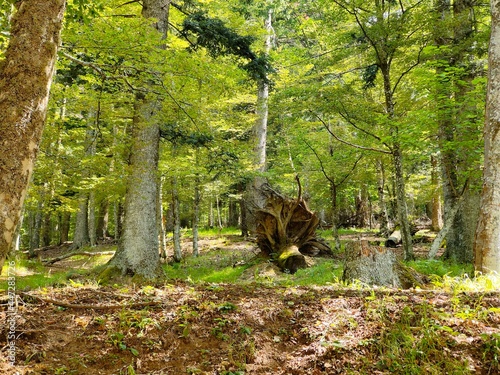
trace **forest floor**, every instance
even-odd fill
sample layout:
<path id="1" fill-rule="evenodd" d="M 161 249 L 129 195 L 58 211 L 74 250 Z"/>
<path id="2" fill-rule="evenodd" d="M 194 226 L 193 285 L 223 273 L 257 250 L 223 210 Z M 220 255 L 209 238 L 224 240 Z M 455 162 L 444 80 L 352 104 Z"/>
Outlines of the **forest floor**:
<path id="1" fill-rule="evenodd" d="M 279 275 L 269 264 L 254 264 L 241 273 L 237 282 L 194 282 L 189 279 L 170 279 L 159 285 L 116 285 L 104 286 L 69 273 L 66 281 L 54 286 L 16 289 L 15 320 L 15 340 L 10 340 L 15 350 L 15 367 L 8 365 L 8 338 L 12 314 L 4 297 L 0 307 L 0 374 L 212 374 L 216 375 L 269 374 L 500 374 L 500 295 L 494 291 L 463 291 L 457 285 L 435 282 L 422 289 L 403 290 L 346 286 L 332 276 L 332 282 L 319 286 L 299 286 L 294 283 L 294 275 Z M 251 262 L 256 254 L 255 245 L 235 236 L 202 240 L 200 262 L 190 266 L 201 268 L 202 261 L 214 267 L 223 263 L 235 269 Z M 59 261 L 50 268 L 50 272 L 96 266 L 86 256 Z M 47 249 L 39 254 L 42 259 L 53 258 L 68 249 L 63 247 Z M 93 251 L 105 251 L 111 249 L 108 244 Z M 4 275 L 0 287 L 6 289 Z M 101 256 L 98 262 L 106 262 L 106 256 Z M 23 279 L 19 272 L 15 278 Z"/>

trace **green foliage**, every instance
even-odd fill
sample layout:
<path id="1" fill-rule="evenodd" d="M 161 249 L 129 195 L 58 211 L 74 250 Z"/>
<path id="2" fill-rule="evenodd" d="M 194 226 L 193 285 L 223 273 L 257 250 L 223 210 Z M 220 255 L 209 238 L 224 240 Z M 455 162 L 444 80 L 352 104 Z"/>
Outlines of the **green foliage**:
<path id="1" fill-rule="evenodd" d="M 405 307 L 397 318 L 382 314 L 382 320 L 387 327 L 373 345 L 378 348 L 380 355 L 377 365 L 378 370 L 401 374 L 439 374 L 443 373 L 461 375 L 471 373 L 466 359 L 458 358 L 448 354 L 456 343 L 452 337 L 453 329 L 436 323 L 432 306 L 424 304 Z"/>
<path id="2" fill-rule="evenodd" d="M 447 261 L 435 260 L 426 260 L 418 260 L 406 263 L 411 267 L 421 273 L 434 276 L 441 278 L 445 276 L 455 277 L 459 277 L 465 275 L 473 275 L 473 269 L 472 265 L 459 264 Z"/>
<path id="3" fill-rule="evenodd" d="M 201 46 L 207 49 L 210 55 L 214 58 L 221 56 L 232 55 L 247 60 L 251 61 L 241 65 L 242 69 L 248 72 L 251 78 L 269 83 L 268 75 L 272 70 L 269 57 L 264 55 L 258 56 L 251 50 L 251 44 L 255 41 L 255 37 L 251 36 L 243 36 L 228 27 L 220 19 L 209 18 L 204 12 L 196 12 L 186 17 L 183 23 L 182 35 L 189 39 L 190 34 L 196 35 L 196 41 L 191 43 L 191 48 L 195 49 Z"/>

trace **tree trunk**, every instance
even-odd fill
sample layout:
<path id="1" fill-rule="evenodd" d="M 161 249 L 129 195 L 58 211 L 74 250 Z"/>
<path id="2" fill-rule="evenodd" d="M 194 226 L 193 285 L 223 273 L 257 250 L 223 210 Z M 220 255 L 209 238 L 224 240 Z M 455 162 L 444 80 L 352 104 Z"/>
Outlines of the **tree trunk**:
<path id="1" fill-rule="evenodd" d="M 97 239 L 103 240 L 108 237 L 109 207 L 109 199 L 106 197 L 100 201 L 96 229 Z"/>
<path id="2" fill-rule="evenodd" d="M 475 237 L 474 248 L 474 263 L 476 271 L 484 273 L 493 272 L 500 273 L 500 247 L 499 243 L 500 233 L 500 139 L 499 135 L 500 127 L 500 0 L 491 0 L 491 14 L 492 18 L 489 54 L 488 84 L 486 106 L 486 116 L 484 132 L 485 151 L 483 175 L 483 186 L 481 195 L 480 214 Z"/>
<path id="3" fill-rule="evenodd" d="M 163 182 L 164 178 L 162 177 L 160 180 L 158 187 L 157 208 L 157 219 L 159 235 L 160 257 L 165 260 L 167 256 L 166 241 L 166 232 L 164 220 L 163 199 Z"/>
<path id="4" fill-rule="evenodd" d="M 431 158 L 431 164 L 432 168 L 431 173 L 432 198 L 431 211 L 431 229 L 434 231 L 438 231 L 442 228 L 443 224 L 442 216 L 441 199 L 440 189 L 438 177 L 437 164 L 437 160 L 433 155 Z"/>
<path id="5" fill-rule="evenodd" d="M 44 1 L 27 0 L 15 3 L 18 9 L 12 18 L 9 43 L 3 60 L 0 65 L 0 157 L 0 269 L 1 269 L 14 238 L 38 149 L 47 111 L 47 105 L 59 43 L 65 4 L 65 0 L 50 0 Z"/>
<path id="6" fill-rule="evenodd" d="M 147 279 L 153 279 L 163 274 L 160 262 L 157 215 L 158 181 L 158 167 L 160 134 L 158 120 L 154 118 L 155 114 L 161 111 L 161 99 L 141 93 L 136 93 L 134 113 L 134 124 L 130 161 L 130 174 L 127 181 L 127 191 L 125 201 L 125 213 L 123 234 L 116 253 L 109 263 L 111 267 L 115 266 L 124 274 L 138 275 Z M 153 26 L 162 36 L 162 40 L 166 38 L 168 27 L 168 19 L 170 0 L 143 0 L 142 5 L 142 15 L 146 18 L 157 19 Z M 157 48 L 165 48 L 164 44 Z"/>
<path id="7" fill-rule="evenodd" d="M 42 207 L 43 209 L 42 201 L 38 201 L 37 210 L 32 213 L 32 225 L 30 233 L 29 250 L 29 257 L 32 258 L 36 255 L 34 250 L 40 247 L 40 234 L 42 218 Z"/>
<path id="8" fill-rule="evenodd" d="M 65 211 L 60 214 L 59 223 L 60 230 L 59 233 L 59 245 L 63 244 L 69 240 L 69 233 L 70 227 L 71 213 L 66 211 Z"/>
<path id="9" fill-rule="evenodd" d="M 90 245 L 90 242 L 88 226 L 88 192 L 80 192 L 78 202 L 79 202 L 78 209 L 76 216 L 75 228 L 73 242 L 71 249 L 72 250 L 78 249 Z"/>
<path id="10" fill-rule="evenodd" d="M 378 176 L 379 174 L 377 190 L 378 188 L 379 212 L 379 222 L 380 224 L 379 229 L 379 233 L 383 236 L 387 236 L 390 232 L 388 215 L 385 194 L 385 171 L 383 159 L 379 159 L 377 162 Z"/>
<path id="11" fill-rule="evenodd" d="M 404 256 L 405 261 L 413 260 L 414 256 L 412 242 L 412 238 L 410 226 L 407 213 L 407 209 L 405 193 L 405 187 L 401 151 L 398 144 L 396 144 L 393 153 L 395 172 L 396 196 L 397 200 L 398 218 L 400 225 Z"/>
<path id="12" fill-rule="evenodd" d="M 256 108 L 256 120 L 254 128 L 255 145 L 254 148 L 254 166 L 256 171 L 259 175 L 255 176 L 253 181 L 247 185 L 246 203 L 245 205 L 247 210 L 246 215 L 247 223 L 247 227 L 250 233 L 255 233 L 257 229 L 256 212 L 261 209 L 265 203 L 265 198 L 260 195 L 261 187 L 267 180 L 260 175 L 267 170 L 267 158 L 266 154 L 267 142 L 268 108 L 269 88 L 269 84 L 266 77 L 263 79 L 259 79 L 257 83 L 258 88 Z M 269 54 L 272 44 L 273 32 L 272 23 L 272 11 L 270 8 L 267 18 L 265 22 L 265 26 L 267 33 L 265 44 L 265 54 Z"/>
<path id="13" fill-rule="evenodd" d="M 200 191 L 200 185 L 201 183 L 199 175 L 195 175 L 194 190 L 193 213 L 193 221 L 192 225 L 193 237 L 193 256 L 197 257 L 199 254 L 199 248 L 198 244 L 199 236 L 198 232 L 199 226 L 200 202 L 201 202 Z"/>
<path id="14" fill-rule="evenodd" d="M 332 205 L 332 214 L 331 218 L 332 224 L 332 236 L 334 240 L 335 245 L 334 246 L 335 251 L 340 251 L 341 247 L 340 236 L 339 237 L 338 227 L 339 217 L 337 197 L 337 186 L 332 178 L 329 182 L 330 188 L 330 193 Z"/>
<path id="15" fill-rule="evenodd" d="M 92 247 L 97 245 L 96 226 L 96 216 L 95 211 L 96 213 L 95 192 L 90 190 L 89 194 L 88 207 L 88 223 L 89 239 L 89 243 Z"/>
<path id="16" fill-rule="evenodd" d="M 157 218 L 156 212 L 157 206 L 157 190 L 158 186 L 157 173 L 159 142 L 159 127 L 151 116 L 158 110 L 156 102 L 145 97 L 141 94 L 137 94 L 134 106 L 134 121 L 130 161 L 130 173 L 127 180 L 127 190 L 125 198 L 125 212 L 122 237 L 115 255 L 108 264 L 116 267 L 124 274 L 139 275 L 147 279 L 151 279 L 160 275 L 160 266 Z"/>
<path id="17" fill-rule="evenodd" d="M 181 239 L 180 230 L 180 207 L 178 190 L 178 186 L 177 177 L 174 176 L 172 179 L 172 201 L 173 223 L 173 232 L 174 254 L 174 261 L 179 263 L 182 259 Z"/>
<path id="18" fill-rule="evenodd" d="M 367 241 L 347 242 L 343 277 L 343 282 L 349 282 L 360 281 L 365 284 L 372 285 L 402 288 L 406 289 L 418 286 L 422 286 L 427 280 L 415 271 L 398 261 L 394 252 L 388 248 L 376 246 L 370 246 Z"/>

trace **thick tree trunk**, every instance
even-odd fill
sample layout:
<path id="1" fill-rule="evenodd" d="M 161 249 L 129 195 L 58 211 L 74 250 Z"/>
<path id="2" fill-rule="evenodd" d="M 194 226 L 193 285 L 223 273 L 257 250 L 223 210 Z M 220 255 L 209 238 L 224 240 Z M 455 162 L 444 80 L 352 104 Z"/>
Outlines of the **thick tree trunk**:
<path id="1" fill-rule="evenodd" d="M 12 19 L 9 45 L 5 53 L 5 58 L 0 64 L 0 238 L 0 269 L 1 269 L 13 240 L 19 220 L 38 149 L 46 115 L 47 105 L 59 43 L 65 4 L 65 0 L 50 0 L 44 1 L 27 0 L 16 2 L 17 10 Z"/>
<path id="2" fill-rule="evenodd" d="M 486 118 L 484 132 L 485 151 L 483 175 L 483 186 L 481 197 L 479 222 L 477 227 L 474 246 L 474 263 L 476 271 L 485 273 L 490 272 L 500 273 L 500 144 L 500 139 L 498 135 L 500 131 L 500 0 L 491 0 L 492 29 L 490 37 L 488 83 L 486 107 Z"/>
<path id="3" fill-rule="evenodd" d="M 335 251 L 340 251 L 341 245 L 339 233 L 338 229 L 339 215 L 338 205 L 337 200 L 338 200 L 337 195 L 337 186 L 333 180 L 329 181 L 331 201 L 332 207 L 331 221 L 332 227 L 332 236 L 334 240 L 335 245 L 334 246 Z"/>
<path id="4" fill-rule="evenodd" d="M 423 285 L 426 281 L 424 277 L 420 275 L 415 271 L 398 261 L 394 252 L 388 248 L 376 246 L 370 246 L 366 240 L 346 243 L 345 262 L 343 276 L 343 281 L 348 282 L 360 281 L 365 284 L 400 288 L 409 288 Z"/>
<path id="5" fill-rule="evenodd" d="M 130 172 L 127 183 L 127 191 L 125 201 L 125 213 L 123 234 L 116 253 L 109 263 L 111 267 L 115 266 L 121 270 L 122 274 L 129 274 L 138 275 L 147 279 L 153 279 L 163 274 L 160 263 L 157 215 L 158 181 L 158 167 L 160 134 L 158 120 L 153 116 L 161 110 L 161 102 L 159 98 L 151 97 L 142 93 L 136 93 L 134 113 L 134 125 L 130 161 Z M 143 0 L 142 5 L 142 16 L 157 20 L 152 26 L 162 35 L 162 39 L 166 38 L 168 27 L 168 19 L 170 0 Z M 165 48 L 164 44 L 157 48 Z"/>
<path id="6" fill-rule="evenodd" d="M 137 94 L 134 111 L 135 111 L 130 161 L 130 172 L 127 182 L 127 190 L 125 200 L 125 212 L 123 233 L 115 256 L 110 260 L 109 265 L 117 267 L 124 274 L 140 275 L 148 280 L 161 275 L 159 253 L 158 228 L 156 220 L 158 178 L 157 173 L 159 142 L 159 127 L 152 116 L 158 109 L 156 101 L 146 98 L 141 94 Z"/>

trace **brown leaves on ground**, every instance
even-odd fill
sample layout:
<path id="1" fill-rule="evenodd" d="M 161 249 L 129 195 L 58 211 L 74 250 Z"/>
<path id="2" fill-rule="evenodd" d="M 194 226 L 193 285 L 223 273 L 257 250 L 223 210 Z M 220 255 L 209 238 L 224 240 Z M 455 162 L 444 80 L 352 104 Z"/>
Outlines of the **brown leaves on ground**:
<path id="1" fill-rule="evenodd" d="M 243 285 L 208 284 L 195 286 L 183 282 L 156 287 L 124 287 L 120 288 L 80 286 L 39 290 L 18 297 L 16 329 L 16 368 L 9 367 L 6 359 L 7 309 L 4 304 L 0 313 L 2 359 L 0 363 L 0 374 L 79 374 L 386 374 L 392 373 L 405 374 L 497 374 L 500 354 L 500 305 L 498 296 L 481 294 L 448 294 L 432 291 L 397 291 L 337 289 L 332 287 L 292 288 L 251 284 Z M 90 304 L 97 308 L 81 308 Z M 149 301 L 151 306 L 143 307 Z"/>

